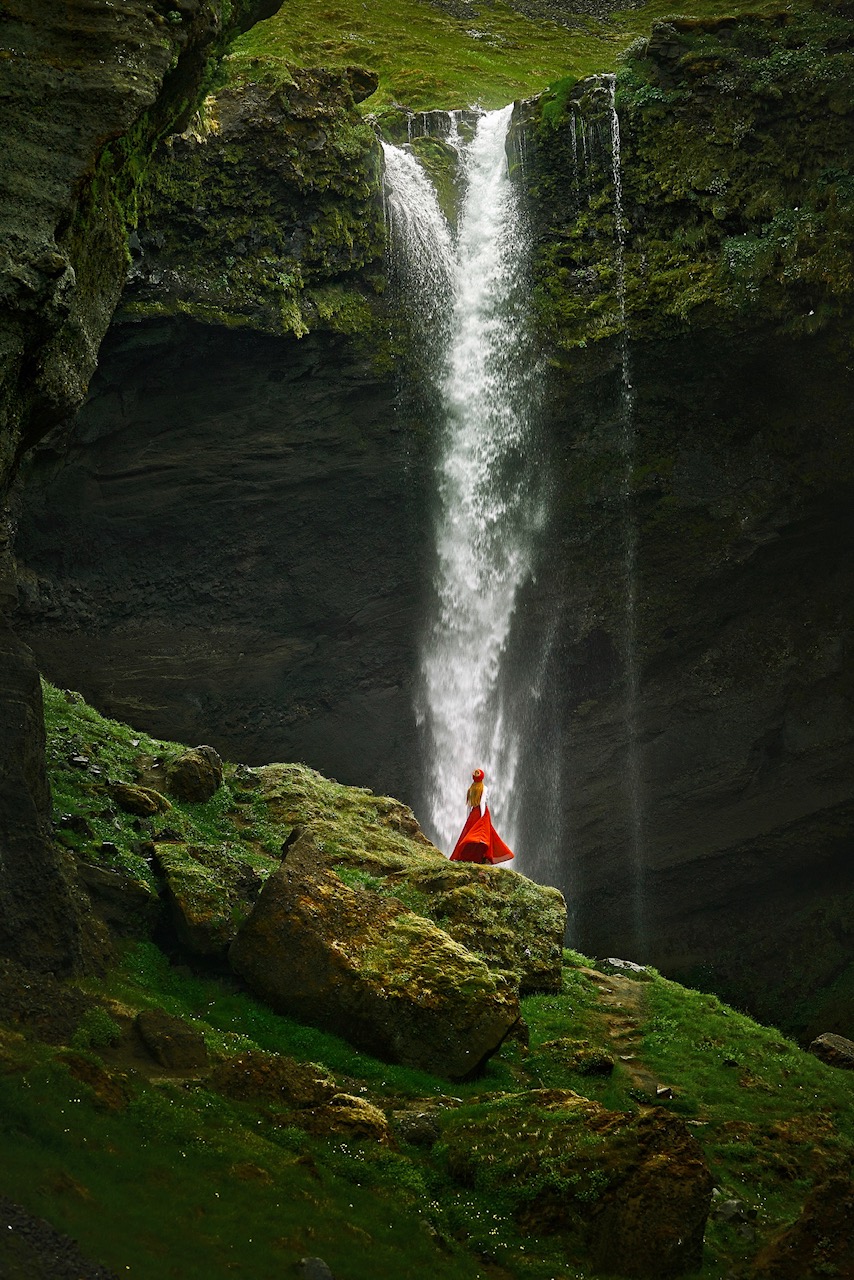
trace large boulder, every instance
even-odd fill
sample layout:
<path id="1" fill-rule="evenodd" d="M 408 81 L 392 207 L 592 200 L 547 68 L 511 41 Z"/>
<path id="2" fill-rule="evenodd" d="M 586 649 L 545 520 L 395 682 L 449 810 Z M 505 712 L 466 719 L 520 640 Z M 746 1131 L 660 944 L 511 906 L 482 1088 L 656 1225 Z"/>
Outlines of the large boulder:
<path id="1" fill-rule="evenodd" d="M 520 1015 L 513 977 L 493 970 L 428 920 L 375 893 L 348 886 L 334 872 L 314 867 L 297 855 L 269 877 L 252 912 L 230 949 L 230 962 L 255 993 L 280 1012 L 333 1031 L 375 1055 L 454 1079 L 470 1076 L 495 1051 Z"/>
<path id="2" fill-rule="evenodd" d="M 854 1041 L 842 1036 L 831 1033 L 826 1033 L 819 1036 L 810 1043 L 808 1051 L 827 1064 L 841 1069 L 854 1070 Z"/>
<path id="3" fill-rule="evenodd" d="M 751 1274 L 752 1280 L 819 1280 L 823 1277 L 850 1277 L 854 1275 L 854 1235 L 851 1228 L 854 1221 L 854 1184 L 847 1176 L 836 1176 L 814 1188 L 807 1199 L 799 1218 L 764 1248 L 757 1257 Z"/>
<path id="4" fill-rule="evenodd" d="M 384 897 L 396 897 L 411 910 L 432 920 L 456 941 L 482 958 L 489 967 L 514 973 L 521 992 L 561 990 L 562 956 L 567 915 L 566 903 L 559 890 L 535 882 L 506 867 L 497 868 L 449 862 L 424 835 L 411 809 L 397 801 L 360 788 L 344 788 L 299 765 L 273 764 L 255 771 L 254 779 L 273 819 L 284 823 L 303 826 L 305 838 L 313 838 L 310 856 L 316 866 L 321 866 Z M 308 846 L 303 840 L 301 847 L 308 857 Z"/>
<path id="5" fill-rule="evenodd" d="M 449 1174 L 462 1184 L 501 1195 L 510 1205 L 519 1228 L 532 1235 L 559 1234 L 565 1238 L 567 1257 L 585 1258 L 597 1274 L 665 1280 L 700 1269 L 704 1231 L 711 1201 L 712 1177 L 701 1148 L 681 1119 L 659 1108 L 632 1115 L 609 1111 L 596 1102 L 565 1090 L 533 1090 L 451 1112 L 442 1123 L 442 1138 Z"/>
<path id="6" fill-rule="evenodd" d="M 236 935 L 239 927 L 249 914 L 261 889 L 262 877 L 252 866 L 226 849 L 164 841 L 154 844 L 156 863 L 166 882 L 166 895 L 178 937 L 184 946 L 199 955 L 222 955 Z"/>
<path id="7" fill-rule="evenodd" d="M 180 801 L 201 803 L 211 799 L 222 784 L 223 776 L 222 761 L 215 749 L 209 746 L 202 745 L 185 751 L 167 767 L 166 780 L 168 788 L 173 797 Z"/>
<path id="8" fill-rule="evenodd" d="M 505 867 L 486 867 L 446 862 L 437 866 L 414 864 L 409 870 L 386 878 L 385 889 L 418 903 L 415 908 L 439 924 L 454 939 L 483 958 L 490 966 L 514 973 L 522 994 L 538 991 L 560 991 L 562 982 L 562 956 L 568 912 L 563 894 L 556 888 L 539 884 Z"/>
<path id="9" fill-rule="evenodd" d="M 137 1032 L 149 1053 L 159 1065 L 168 1070 L 189 1071 L 205 1067 L 207 1063 L 207 1050 L 203 1034 L 182 1019 L 172 1016 L 161 1008 L 142 1010 L 137 1016 L 135 1024 Z"/>

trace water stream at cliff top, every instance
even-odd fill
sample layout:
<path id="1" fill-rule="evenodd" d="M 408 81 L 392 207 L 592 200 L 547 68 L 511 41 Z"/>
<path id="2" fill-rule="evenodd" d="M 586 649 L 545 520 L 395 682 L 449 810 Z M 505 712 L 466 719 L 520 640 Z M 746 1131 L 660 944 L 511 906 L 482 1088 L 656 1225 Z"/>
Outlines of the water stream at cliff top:
<path id="1" fill-rule="evenodd" d="M 647 939 L 645 900 L 646 881 L 643 797 L 639 737 L 639 719 L 640 683 L 637 652 L 637 528 L 632 499 L 632 482 L 636 453 L 635 400 L 629 349 L 625 284 L 625 224 L 623 211 L 620 126 L 615 99 L 616 76 L 610 74 L 603 77 L 608 92 L 609 138 L 613 186 L 617 289 L 620 325 L 621 425 L 620 444 L 623 463 L 622 488 L 623 560 L 624 594 L 623 639 L 624 690 L 623 711 L 626 745 L 626 764 L 625 781 L 632 877 L 632 902 L 635 942 L 639 958 L 646 951 Z"/>
<path id="2" fill-rule="evenodd" d="M 536 539 L 544 521 L 544 502 L 536 440 L 536 365 L 529 348 L 526 269 L 529 247 L 520 193 L 509 174 L 505 146 L 513 106 L 479 116 L 472 140 L 463 142 L 453 127 L 445 140 L 458 149 L 466 188 L 450 265 L 445 255 L 446 235 L 435 228 L 439 206 L 420 223 L 428 228 L 420 250 L 423 257 L 439 244 L 450 283 L 447 313 L 435 318 L 440 337 L 433 375 L 440 406 L 436 464 L 435 567 L 432 608 L 421 651 L 421 683 L 417 710 L 424 736 L 427 782 L 428 828 L 442 848 L 452 848 L 465 816 L 464 796 L 473 768 L 484 768 L 495 822 L 511 846 L 518 836 L 517 774 L 522 744 L 520 718 L 510 706 L 519 702 L 518 681 L 511 681 L 505 660 L 520 591 L 532 576 Z M 395 154 L 387 171 L 390 204 L 411 199 L 400 183 L 405 164 Z M 408 250 L 418 260 L 418 245 Z"/>

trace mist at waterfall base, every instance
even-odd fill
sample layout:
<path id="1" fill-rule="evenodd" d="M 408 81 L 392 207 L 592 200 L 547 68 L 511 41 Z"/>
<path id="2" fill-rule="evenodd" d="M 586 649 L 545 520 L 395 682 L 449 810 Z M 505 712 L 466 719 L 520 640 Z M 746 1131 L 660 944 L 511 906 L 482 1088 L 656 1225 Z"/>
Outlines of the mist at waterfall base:
<path id="1" fill-rule="evenodd" d="M 556 616 L 534 634 L 526 624 L 526 602 L 542 569 L 549 497 L 541 419 L 542 367 L 533 344 L 529 312 L 529 236 L 521 190 L 508 171 L 507 142 L 513 106 L 480 115 L 464 141 L 457 114 L 435 115 L 444 140 L 458 154 L 462 193 L 455 235 L 440 207 L 433 186 L 410 151 L 385 144 L 388 228 L 401 289 L 418 327 L 418 341 L 427 348 L 437 418 L 433 425 L 435 493 L 433 574 L 422 643 L 416 712 L 421 729 L 424 793 L 421 815 L 428 834 L 446 853 L 451 851 L 465 818 L 465 793 L 474 767 L 485 769 L 489 804 L 497 829 L 516 852 L 516 868 L 556 878 L 563 855 L 560 831 L 561 758 L 558 715 L 548 702 L 550 656 L 558 629 Z"/>

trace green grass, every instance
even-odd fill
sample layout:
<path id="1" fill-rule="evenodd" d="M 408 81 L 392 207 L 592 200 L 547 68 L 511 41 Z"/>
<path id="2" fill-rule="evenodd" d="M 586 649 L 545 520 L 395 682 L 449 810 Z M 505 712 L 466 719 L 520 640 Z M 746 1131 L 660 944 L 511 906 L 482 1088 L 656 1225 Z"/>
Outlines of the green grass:
<path id="1" fill-rule="evenodd" d="M 520 1280 L 574 1279 L 584 1273 L 569 1237 L 524 1234 L 524 1214 L 541 1192 L 593 1202 L 604 1186 L 592 1143 L 570 1117 L 514 1102 L 514 1096 L 536 1089 L 569 1090 L 616 1112 L 636 1113 L 644 1101 L 619 1055 L 611 1075 L 585 1075 L 573 1050 L 615 1056 L 600 990 L 586 974 L 590 958 L 566 950 L 561 990 L 521 1000 L 531 1042 L 506 1041 L 478 1079 L 455 1084 L 360 1053 L 343 1039 L 278 1015 L 246 993 L 237 979 L 197 972 L 147 939 L 123 944 L 118 964 L 104 977 L 85 982 L 86 993 L 105 1002 L 85 1013 L 66 1048 L 48 1048 L 0 1026 L 0 1189 L 78 1239 L 85 1252 L 125 1274 L 147 1277 L 219 1277 L 284 1270 L 306 1253 L 322 1256 L 348 1280 L 379 1273 L 394 1279 L 435 1271 L 451 1280 L 484 1276 L 487 1263 Z M 854 1076 L 823 1065 L 773 1029 L 760 1026 L 711 995 L 683 988 L 651 972 L 651 981 L 637 984 L 639 1026 L 632 1052 L 648 1073 L 675 1090 L 667 1107 L 684 1119 L 703 1148 L 718 1186 L 756 1212 L 757 1241 L 747 1245 L 733 1227 L 710 1220 L 703 1275 L 723 1278 L 796 1217 L 811 1186 L 854 1163 Z M 110 781 L 135 782 L 140 760 L 169 759 L 183 750 L 102 718 L 77 698 L 45 686 L 50 770 L 56 813 L 84 819 L 92 831 L 59 827 L 83 858 L 133 861 L 137 842 L 170 829 L 183 840 L 266 866 L 295 822 L 309 826 L 345 884 L 410 897 L 412 909 L 426 911 L 424 889 L 383 879 L 390 869 L 413 864 L 448 869 L 411 837 L 409 812 L 395 800 L 339 785 L 298 764 L 252 771 L 226 766 L 226 785 L 205 805 L 178 805 L 153 819 L 133 819 L 110 802 Z M 385 1110 L 435 1108 L 443 1132 L 433 1150 L 401 1140 L 397 1151 L 372 1141 L 309 1134 L 298 1117 L 267 1099 L 237 1101 L 216 1094 L 204 1078 L 155 1083 L 136 1073 L 115 1043 L 117 1032 L 137 1010 L 159 1006 L 202 1031 L 211 1056 L 224 1058 L 254 1049 L 321 1065 L 341 1089 Z M 552 1154 L 531 1172 L 525 1160 L 542 1140 Z M 74 753 L 85 754 L 99 773 L 69 764 Z M 101 854 L 102 839 L 120 851 Z"/>
<path id="2" fill-rule="evenodd" d="M 360 1280 L 380 1275 L 428 1274 L 441 1265 L 443 1275 L 464 1280 L 480 1275 L 476 1259 L 449 1241 L 441 1251 L 423 1223 L 416 1182 L 402 1157 L 358 1143 L 324 1143 L 262 1122 L 257 1114 L 196 1087 L 139 1087 L 125 1111 L 109 1111 L 55 1059 L 44 1053 L 22 1075 L 0 1074 L 0 1127 L 4 1156 L 0 1171 L 0 1189 L 75 1238 L 87 1255 L 101 1260 L 118 1272 L 146 1280 L 209 1280 L 213 1276 L 286 1274 L 302 1255 L 321 1255 L 338 1275 Z"/>
<path id="3" fill-rule="evenodd" d="M 762 1026 L 711 996 L 658 978 L 644 989 L 645 1016 L 641 1053 L 644 1061 L 676 1094 L 667 1106 L 689 1120 L 706 1153 L 717 1184 L 758 1212 L 757 1229 L 761 1238 L 796 1217 L 807 1190 L 836 1170 L 850 1170 L 854 1161 L 854 1080 L 850 1074 L 826 1066 L 774 1029 Z M 723 1224 L 712 1221 L 706 1238 L 711 1264 L 740 1246 Z"/>
<path id="4" fill-rule="evenodd" d="M 640 36 L 647 35 L 653 20 L 675 13 L 691 16 L 767 11 L 780 6 L 753 0 L 689 0 L 684 4 L 655 0 L 638 9 L 612 13 L 606 21 L 584 18 L 571 30 L 553 23 L 528 20 L 504 3 L 480 4 L 476 19 L 454 17 L 423 0 L 336 0 L 321 6 L 315 0 L 291 0 L 278 14 L 253 28 L 236 43 L 231 60 L 234 71 L 252 77 L 251 58 L 277 58 L 300 66 L 334 66 L 360 63 L 379 74 L 379 90 L 361 106 L 363 110 L 380 112 L 397 103 L 413 110 L 461 108 L 476 104 L 488 109 L 537 93 L 556 80 L 616 70 L 620 54 Z"/>
<path id="5" fill-rule="evenodd" d="M 92 1089 L 73 1077 L 58 1051 L 0 1034 L 0 1188 L 76 1237 L 88 1254 L 139 1276 L 226 1277 L 238 1260 L 250 1273 L 318 1253 L 350 1280 L 369 1274 L 344 1258 L 357 1240 L 380 1273 L 395 1279 L 439 1267 L 448 1278 L 484 1275 L 479 1258 L 490 1258 L 524 1280 L 583 1274 L 567 1262 L 563 1237 L 526 1236 L 515 1216 L 544 1188 L 551 1193 L 563 1185 L 584 1203 L 597 1195 L 596 1144 L 578 1130 L 570 1163 L 561 1159 L 573 1121 L 548 1112 L 514 1111 L 513 1096 L 532 1088 L 570 1089 L 617 1111 L 637 1111 L 622 1067 L 607 1079 L 580 1076 L 541 1046 L 565 1036 L 607 1045 L 607 1031 L 595 986 L 577 966 L 585 959 L 569 953 L 562 993 L 523 1000 L 532 1048 L 505 1044 L 480 1079 L 452 1086 L 428 1074 L 379 1062 L 336 1037 L 278 1016 L 226 980 L 194 974 L 147 942 L 129 945 L 118 968 L 86 987 L 130 1010 L 159 1005 L 203 1030 L 211 1053 L 227 1056 L 252 1047 L 322 1065 L 344 1091 L 364 1097 L 389 1113 L 408 1104 L 439 1106 L 445 1132 L 433 1152 L 402 1142 L 398 1151 L 346 1138 L 312 1136 L 269 1104 L 225 1100 L 198 1080 L 151 1085 L 132 1075 L 125 1079 L 131 1102 L 122 1110 L 107 1110 Z M 706 1153 L 717 1183 L 758 1212 L 757 1228 L 762 1239 L 795 1216 L 810 1186 L 836 1167 L 848 1167 L 854 1155 L 854 1080 L 813 1060 L 773 1030 L 759 1026 L 710 997 L 655 977 L 642 990 L 642 1055 L 647 1066 L 676 1089 L 669 1107 L 688 1121 Z M 730 1227 L 710 1222 L 705 1276 L 723 1276 L 745 1247 Z M 523 1136 L 538 1144 L 554 1126 L 555 1158 L 528 1177 Z M 111 1024 L 87 1014 L 80 1035 L 110 1055 Z M 490 1161 L 480 1166 L 477 1146 L 490 1132 Z"/>
<path id="6" fill-rule="evenodd" d="M 355 1049 L 340 1037 L 277 1014 L 233 984 L 193 973 L 175 965 L 152 942 L 139 942 L 127 948 L 120 964 L 105 981 L 87 983 L 88 988 L 132 1008 L 159 1007 L 192 1023 L 203 1033 L 211 1053 L 232 1053 L 251 1048 L 288 1055 L 305 1061 L 320 1062 L 338 1077 L 357 1078 L 374 1093 L 388 1099 L 441 1095 L 448 1091 L 447 1082 L 422 1071 L 380 1061 Z M 485 1074 L 477 1080 L 453 1085 L 457 1093 L 472 1094 L 511 1086 L 513 1077 L 506 1064 L 499 1059 L 488 1064 Z"/>

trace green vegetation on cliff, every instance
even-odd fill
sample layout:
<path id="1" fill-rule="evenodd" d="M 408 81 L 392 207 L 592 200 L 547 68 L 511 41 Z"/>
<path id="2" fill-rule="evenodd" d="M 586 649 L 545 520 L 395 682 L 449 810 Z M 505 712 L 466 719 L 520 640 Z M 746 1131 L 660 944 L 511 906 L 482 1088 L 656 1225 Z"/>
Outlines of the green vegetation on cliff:
<path id="1" fill-rule="evenodd" d="M 151 166 L 137 248 L 123 307 L 126 316 L 143 317 L 184 314 L 202 322 L 302 337 L 314 327 L 330 328 L 368 342 L 376 326 L 376 295 L 384 285 L 379 266 L 384 250 L 380 155 L 376 134 L 356 113 L 352 96 L 359 91 L 359 77 L 340 70 L 288 70 L 277 63 L 255 61 L 253 81 L 238 73 L 206 103 L 187 130 L 162 146 Z"/>
<path id="2" fill-rule="evenodd" d="M 430 1273 L 466 1280 L 495 1272 L 522 1280 L 604 1280 L 627 1267 L 587 1226 L 615 1210 L 613 1197 L 628 1167 L 645 1170 L 636 1194 L 652 1197 L 661 1159 L 687 1179 L 707 1165 L 716 1189 L 703 1252 L 703 1276 L 748 1275 L 756 1255 L 796 1218 L 810 1190 L 854 1162 L 854 1076 L 829 1067 L 709 996 L 689 991 L 648 972 L 602 973 L 577 953 L 565 952 L 561 989 L 523 1000 L 530 1045 L 508 1040 L 477 1079 L 453 1086 L 427 1073 L 380 1062 L 332 1035 L 271 1013 L 226 972 L 192 957 L 163 923 L 115 930 L 116 957 L 104 977 L 63 986 L 7 965 L 0 970 L 0 1191 L 73 1236 L 89 1256 L 148 1280 L 208 1278 L 287 1267 L 306 1255 L 322 1256 L 341 1280 Z M 131 847 L 151 823 L 170 823 L 175 832 L 262 867 L 296 817 L 322 823 L 339 859 L 371 829 L 386 858 L 403 859 L 408 848 L 407 811 L 395 802 L 327 782 L 299 766 L 278 766 L 273 807 L 263 773 L 227 766 L 225 784 L 212 802 L 177 802 L 155 818 L 137 819 L 110 801 L 110 786 L 150 776 L 184 751 L 103 719 L 75 697 L 46 687 L 55 825 L 79 858 L 143 877 L 145 857 Z M 184 1067 L 157 1065 L 133 1028 L 137 1013 L 158 1008 L 204 1037 L 205 1056 Z M 833 1274 L 834 1246 L 826 1242 L 803 1260 L 803 1275 Z M 1 1238 L 0 1261 L 5 1265 L 11 1241 Z"/>
<path id="3" fill-rule="evenodd" d="M 531 190 L 538 237 L 535 271 L 541 316 L 553 341 L 563 349 L 616 334 L 622 326 L 618 281 L 624 279 L 626 320 L 631 337 L 641 339 L 712 326 L 772 323 L 791 336 L 810 336 L 849 311 L 854 293 L 854 171 L 854 42 L 850 12 L 845 6 L 822 3 L 739 17 L 676 17 L 656 23 L 649 38 L 637 41 L 625 55 L 616 83 L 621 140 L 623 263 L 618 265 L 608 94 L 598 82 L 566 80 L 551 87 L 532 111 Z"/>
<path id="4" fill-rule="evenodd" d="M 618 55 L 660 16 L 673 12 L 674 4 L 658 0 L 622 11 L 617 2 L 604 18 L 585 14 L 582 6 L 543 5 L 539 14 L 536 5 L 488 2 L 454 4 L 428 0 L 338 0 L 323 7 L 306 0 L 294 0 L 268 21 L 260 23 L 236 43 L 233 60 L 238 63 L 257 55 L 274 56 L 299 66 L 365 65 L 379 75 L 379 90 L 366 104 L 366 110 L 380 111 L 397 103 L 413 110 L 462 108 L 474 104 L 490 109 L 541 91 L 546 85 L 570 74 L 577 77 L 614 69 Z M 681 13 L 711 15 L 760 10 L 767 6 L 755 0 L 692 0 L 678 8 Z"/>

